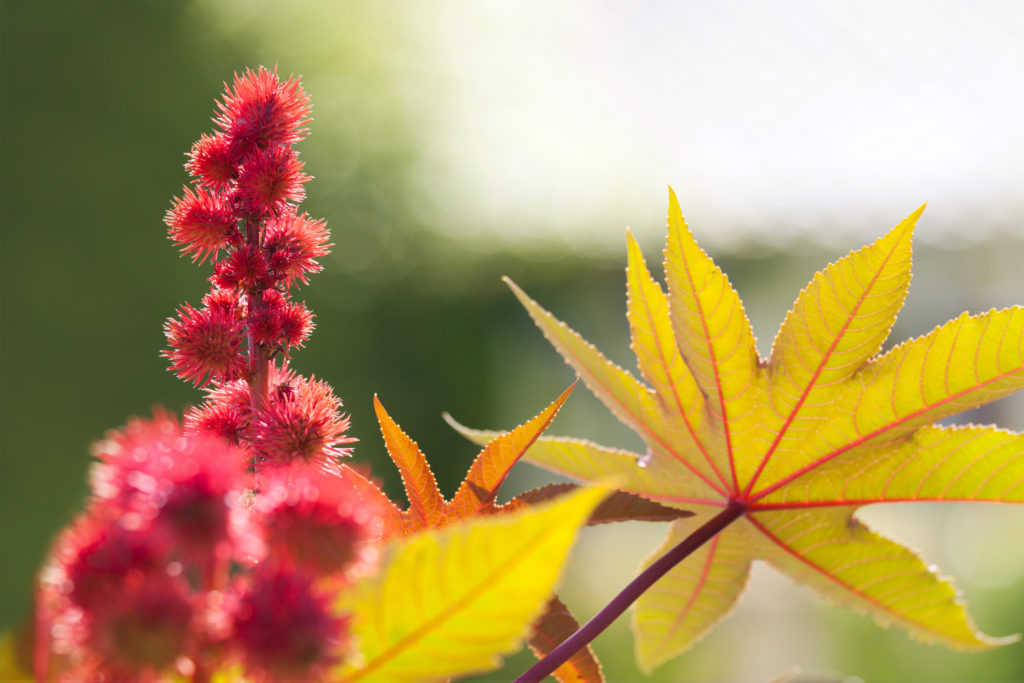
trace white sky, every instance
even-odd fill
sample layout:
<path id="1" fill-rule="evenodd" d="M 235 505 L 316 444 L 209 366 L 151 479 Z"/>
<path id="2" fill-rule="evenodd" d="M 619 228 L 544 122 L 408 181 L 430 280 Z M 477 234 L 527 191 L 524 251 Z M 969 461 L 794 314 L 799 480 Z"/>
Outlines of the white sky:
<path id="1" fill-rule="evenodd" d="M 927 199 L 925 239 L 981 238 L 984 226 L 1024 233 L 1024 2 L 604 2 L 581 0 L 556 2 L 434 2 L 422 16 L 437 68 L 427 120 L 430 144 L 423 168 L 423 185 L 453 217 L 451 228 L 468 232 L 513 231 L 516 238 L 574 229 L 571 239 L 604 240 L 607 232 L 617 250 L 627 222 L 642 235 L 661 235 L 668 183 L 679 193 L 684 213 L 703 241 L 715 246 L 766 229 L 827 237 L 841 231 L 876 236 Z"/>

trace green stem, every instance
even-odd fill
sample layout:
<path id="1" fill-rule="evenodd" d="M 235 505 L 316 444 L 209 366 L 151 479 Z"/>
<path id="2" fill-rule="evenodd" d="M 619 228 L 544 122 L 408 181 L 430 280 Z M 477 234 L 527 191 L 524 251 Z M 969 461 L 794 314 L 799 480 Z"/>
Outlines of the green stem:
<path id="1" fill-rule="evenodd" d="M 700 527 L 644 570 L 603 608 L 573 634 L 515 680 L 515 683 L 538 683 L 587 645 L 613 622 L 638 598 L 659 579 L 688 556 L 745 513 L 747 505 L 740 501 L 730 501 L 727 507 Z"/>

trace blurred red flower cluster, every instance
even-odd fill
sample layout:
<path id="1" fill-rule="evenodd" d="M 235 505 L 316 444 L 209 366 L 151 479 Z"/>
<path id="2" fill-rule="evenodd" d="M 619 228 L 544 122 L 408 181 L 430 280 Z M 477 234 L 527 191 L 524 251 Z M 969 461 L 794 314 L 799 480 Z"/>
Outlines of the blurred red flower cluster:
<path id="1" fill-rule="evenodd" d="M 261 472 L 259 490 L 251 490 L 246 453 L 214 435 L 186 434 L 175 420 L 159 411 L 152 420 L 136 419 L 95 446 L 91 482 L 92 494 L 85 512 L 60 535 L 43 578 L 37 617 L 48 626 L 53 652 L 64 658 L 61 675 L 71 680 L 156 680 L 174 673 L 201 680 L 196 671 L 223 669 L 226 662 L 237 664 L 252 680 L 317 680 L 346 654 L 346 618 L 332 606 L 340 591 L 374 564 L 378 514 L 341 473 L 302 463 L 269 466 Z"/>

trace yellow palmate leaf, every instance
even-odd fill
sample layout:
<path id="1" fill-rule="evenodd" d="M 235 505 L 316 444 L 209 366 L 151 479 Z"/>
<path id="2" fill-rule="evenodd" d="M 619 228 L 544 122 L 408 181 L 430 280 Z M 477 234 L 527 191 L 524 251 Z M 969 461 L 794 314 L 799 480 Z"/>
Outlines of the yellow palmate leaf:
<path id="1" fill-rule="evenodd" d="M 653 390 L 606 360 L 596 349 L 513 286 L 515 293 L 545 335 L 612 412 L 644 440 L 650 451 L 641 455 L 563 437 L 541 437 L 525 454 L 529 461 L 583 482 L 619 475 L 622 490 L 667 505 L 697 510 L 699 517 L 674 522 L 672 536 L 658 552 L 676 558 L 693 549 L 676 543 L 704 519 L 716 520 L 697 537 L 726 530 L 669 572 L 642 597 L 634 623 L 641 666 L 651 668 L 682 651 L 723 616 L 740 592 L 750 560 L 762 559 L 832 600 L 906 629 L 913 637 L 958 648 L 979 649 L 1007 642 L 978 632 L 949 582 L 938 578 L 912 551 L 865 528 L 853 514 L 859 506 L 886 501 L 973 501 L 1024 502 L 1024 436 L 988 427 L 937 427 L 932 422 L 1024 389 L 1024 307 L 960 317 L 878 356 L 910 283 L 911 237 L 922 210 L 918 209 L 878 240 L 823 269 L 802 292 L 779 330 L 769 361 L 760 361 L 742 304 L 726 277 L 693 239 L 671 190 L 664 266 L 668 296 L 651 276 L 635 241 L 628 234 L 627 315 L 640 371 Z M 495 434 L 458 427 L 467 437 L 484 443 Z"/>
<path id="2" fill-rule="evenodd" d="M 402 681 L 442 678 L 495 669 L 501 656 L 517 649 L 533 621 L 547 604 L 575 535 L 607 491 L 596 487 L 578 491 L 555 502 L 504 515 L 476 519 L 406 537 L 392 544 L 385 552 L 379 573 L 356 584 L 338 608 L 352 614 L 352 631 L 359 644 L 360 658 L 341 673 L 343 680 Z"/>

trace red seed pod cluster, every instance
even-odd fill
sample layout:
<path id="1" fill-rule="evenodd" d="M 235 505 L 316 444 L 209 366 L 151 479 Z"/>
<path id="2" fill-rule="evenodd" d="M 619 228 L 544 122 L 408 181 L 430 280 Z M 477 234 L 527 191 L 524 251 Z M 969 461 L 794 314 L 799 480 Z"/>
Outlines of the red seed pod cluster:
<path id="1" fill-rule="evenodd" d="M 85 512 L 58 538 L 43 577 L 40 612 L 47 621 L 53 651 L 64 658 L 62 676 L 68 680 L 162 680 L 177 676 L 198 678 L 195 673 L 239 665 L 251 680 L 317 680 L 348 655 L 348 619 L 332 607 L 349 582 L 374 566 L 378 512 L 369 508 L 341 473 L 302 463 L 266 469 L 259 491 L 250 491 L 245 452 L 210 434 L 187 434 L 171 417 L 159 412 L 152 420 L 136 419 L 95 446 L 91 480 L 92 496 Z"/>
<path id="2" fill-rule="evenodd" d="M 186 167 L 194 181 L 166 214 L 171 239 L 195 262 L 212 261 L 211 289 L 198 309 L 186 304 L 164 325 L 169 347 L 164 353 L 176 375 L 198 386 L 214 385 L 208 403 L 188 416 L 188 431 L 208 430 L 247 450 L 258 465 L 267 460 L 289 461 L 296 458 L 330 463 L 349 452 L 343 448 L 347 419 L 340 414 L 341 403 L 326 383 L 300 379 L 275 364 L 305 342 L 313 330 L 313 314 L 303 303 L 292 299 L 289 291 L 322 268 L 318 260 L 329 253 L 329 233 L 324 222 L 298 212 L 297 203 L 305 197 L 304 185 L 309 179 L 293 146 L 306 135 L 311 105 L 297 78 L 281 80 L 275 72 L 262 68 L 237 76 L 217 106 L 216 132 L 200 137 L 191 150 Z M 283 397 L 269 377 L 289 375 L 295 396 Z M 239 389 L 231 383 L 245 384 L 245 402 L 220 400 L 223 395 Z"/>
<path id="3" fill-rule="evenodd" d="M 45 671 L 53 657 L 37 657 L 45 668 L 36 675 L 43 680 L 206 680 L 244 675 L 247 681 L 322 680 L 349 655 L 349 616 L 337 611 L 339 592 L 374 566 L 383 510 L 372 509 L 338 457 L 350 455 L 349 422 L 329 384 L 301 376 L 288 366 L 288 350 L 302 346 L 313 329 L 312 314 L 289 290 L 307 282 L 331 247 L 325 223 L 296 212 L 307 179 L 293 145 L 304 137 L 311 104 L 296 78 L 281 81 L 276 72 L 262 68 L 237 76 L 217 107 L 217 132 L 201 137 L 191 150 L 186 168 L 194 180 L 166 215 L 171 238 L 194 262 L 212 261 L 211 287 L 198 308 L 186 303 L 165 325 L 171 371 L 207 391 L 205 403 L 187 412 L 184 426 L 160 411 L 150 420 L 135 419 L 95 446 L 88 509 L 58 537 L 42 579 L 37 601 L 38 634 L 57 660 L 56 670 Z"/>

